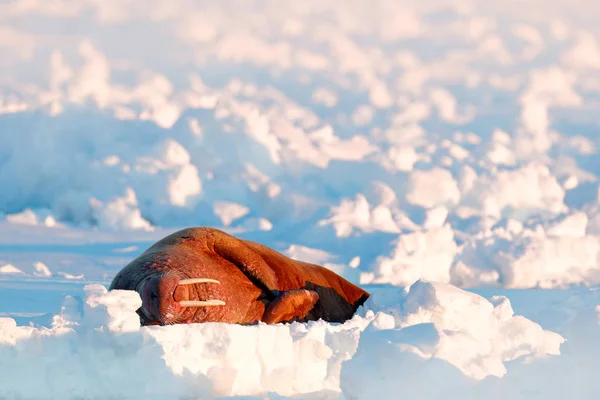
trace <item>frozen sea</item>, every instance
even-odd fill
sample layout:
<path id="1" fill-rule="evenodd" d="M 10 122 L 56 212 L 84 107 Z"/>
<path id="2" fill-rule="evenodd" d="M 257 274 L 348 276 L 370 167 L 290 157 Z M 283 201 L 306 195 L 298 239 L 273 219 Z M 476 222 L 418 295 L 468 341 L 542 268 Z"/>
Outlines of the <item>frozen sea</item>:
<path id="1" fill-rule="evenodd" d="M 590 1 L 544 1 L 422 0 L 243 1 L 135 0 L 0 0 L 0 399 L 292 399 L 327 400 L 390 399 L 597 399 L 600 394 L 600 246 L 600 5 Z M 135 311 L 142 302 L 136 292 L 106 292 L 115 273 L 157 240 L 182 227 L 211 226 L 267 245 L 291 257 L 323 265 L 371 292 L 372 296 L 349 322 L 239 326 L 214 323 L 141 328 Z"/>

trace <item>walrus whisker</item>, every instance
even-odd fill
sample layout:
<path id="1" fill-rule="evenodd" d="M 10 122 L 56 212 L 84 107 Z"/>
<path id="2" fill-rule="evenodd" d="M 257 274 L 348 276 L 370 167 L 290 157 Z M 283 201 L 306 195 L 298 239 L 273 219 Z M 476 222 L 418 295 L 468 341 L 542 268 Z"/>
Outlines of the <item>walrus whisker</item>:
<path id="1" fill-rule="evenodd" d="M 217 280 L 213 279 L 205 278 L 192 278 L 188 279 L 183 279 L 179 281 L 178 285 L 189 285 L 199 283 L 215 283 L 220 284 L 221 282 Z"/>
<path id="2" fill-rule="evenodd" d="M 189 300 L 184 300 L 186 301 L 181 301 L 180 300 L 179 305 L 183 307 L 195 307 L 214 306 L 222 306 L 227 304 L 224 301 L 218 300 L 193 301 Z"/>

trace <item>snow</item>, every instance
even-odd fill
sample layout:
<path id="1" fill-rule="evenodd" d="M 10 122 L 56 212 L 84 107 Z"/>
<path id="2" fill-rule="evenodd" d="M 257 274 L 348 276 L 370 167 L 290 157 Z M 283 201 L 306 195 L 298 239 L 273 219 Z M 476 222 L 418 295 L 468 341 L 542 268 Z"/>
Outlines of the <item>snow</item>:
<path id="1" fill-rule="evenodd" d="M 600 273 L 600 113 L 600 31 L 595 18 L 600 8 L 594 1 L 574 5 L 564 0 L 495 3 L 478 0 L 403 2 L 385 0 L 275 3 L 264 0 L 205 2 L 172 1 L 80 2 L 21 0 L 0 3 L 0 392 L 0 398 L 45 399 L 82 398 L 297 398 L 337 400 L 384 398 L 595 398 L 598 392 Z M 134 310 L 140 302 L 134 293 L 105 292 L 116 272 L 156 241 L 182 227 L 210 225 L 306 261 L 323 265 L 373 293 L 354 319 L 342 325 L 317 323 L 270 326 L 227 326 L 218 324 L 139 328 Z"/>
<path id="2" fill-rule="evenodd" d="M 407 291 L 385 289 L 354 318 L 343 324 L 328 324 L 322 321 L 306 324 L 242 326 L 214 323 L 141 328 L 135 310 L 142 304 L 138 294 L 130 291 L 108 291 L 100 284 L 85 285 L 83 298 L 68 296 L 49 327 L 18 326 L 12 318 L 0 318 L 0 343 L 3 347 L 3 386 L 0 393 L 4 397 L 100 398 L 132 395 L 155 398 L 183 398 L 187 396 L 209 396 L 258 395 L 264 392 L 275 392 L 284 396 L 301 395 L 322 391 L 339 392 L 340 388 L 352 387 L 351 397 L 361 398 L 394 388 L 363 383 L 377 381 L 387 374 L 418 368 L 432 360 L 444 360 L 478 382 L 490 376 L 503 377 L 506 373 L 505 362 L 521 357 L 532 359 L 559 354 L 559 348 L 564 338 L 523 317 L 515 316 L 507 297 L 495 296 L 489 300 L 446 284 L 418 281 Z M 377 369 L 380 364 L 389 364 L 394 357 L 407 355 L 409 359 L 398 364 L 399 371 Z M 23 386 L 23 379 L 34 379 L 38 384 Z"/>
<path id="3" fill-rule="evenodd" d="M 41 262 L 37 262 L 33 264 L 35 269 L 34 275 L 36 276 L 43 277 L 50 277 L 52 276 L 52 272 L 50 270 L 48 266 Z"/>
<path id="4" fill-rule="evenodd" d="M 458 203 L 460 198 L 460 192 L 457 184 L 452 175 L 448 170 L 441 168 L 436 168 L 427 171 L 423 170 L 413 171 L 410 176 L 406 197 L 407 202 L 427 208 L 442 205 L 452 205 Z"/>
<path id="5" fill-rule="evenodd" d="M 380 256 L 376 261 L 373 270 L 373 283 L 389 283 L 400 286 L 407 286 L 422 278 L 428 280 L 439 282 L 450 282 L 450 268 L 458 249 L 454 239 L 453 232 L 449 225 L 444 226 L 407 234 L 401 235 L 395 243 L 395 247 L 390 257 Z"/>
<path id="6" fill-rule="evenodd" d="M 104 203 L 94 198 L 90 199 L 90 205 L 93 214 L 98 226 L 110 229 L 138 229 L 151 230 L 152 228 L 149 222 L 142 217 L 140 211 L 137 207 L 137 199 L 135 193 L 131 188 L 127 188 L 125 195 L 122 197 L 118 197 L 106 203 Z"/>
<path id="7" fill-rule="evenodd" d="M 365 196 L 361 194 L 357 194 L 355 200 L 347 199 L 343 199 L 340 205 L 332 207 L 330 218 L 319 221 L 319 226 L 325 226 L 333 224 L 337 237 L 347 237 L 351 235 L 355 228 L 364 232 L 380 231 L 392 233 L 397 233 L 400 231 L 390 209 L 384 205 L 380 205 L 372 208 Z"/>
<path id="8" fill-rule="evenodd" d="M 427 387 L 418 388 L 407 382 L 418 377 L 423 370 L 442 382 L 442 387 L 447 386 L 446 380 L 457 379 L 464 385 L 468 378 L 472 378 L 470 385 L 474 391 L 487 384 L 489 377 L 504 377 L 507 372 L 505 363 L 522 357 L 535 364 L 534 359 L 558 354 L 560 345 L 565 340 L 556 333 L 545 331 L 538 325 L 520 316 L 515 316 L 509 301 L 505 296 L 495 296 L 488 300 L 448 285 L 417 282 L 409 289 L 400 312 L 383 307 L 396 315 L 383 313 L 377 315 L 361 336 L 355 356 L 343 366 L 342 387 L 353 398 L 391 398 L 390 394 L 401 390 L 407 395 L 418 395 L 417 389 L 427 391 Z M 484 390 L 485 397 L 496 395 L 489 388 Z"/>
<path id="9" fill-rule="evenodd" d="M 16 267 L 10 264 L 6 264 L 1 266 L 0 267 L 0 274 L 13 275 L 23 274 L 25 273 Z"/>
<path id="10" fill-rule="evenodd" d="M 214 203 L 214 213 L 219 217 L 221 221 L 224 226 L 229 226 L 234 221 L 246 215 L 250 211 L 248 207 L 236 203 L 224 201 L 220 201 Z"/>

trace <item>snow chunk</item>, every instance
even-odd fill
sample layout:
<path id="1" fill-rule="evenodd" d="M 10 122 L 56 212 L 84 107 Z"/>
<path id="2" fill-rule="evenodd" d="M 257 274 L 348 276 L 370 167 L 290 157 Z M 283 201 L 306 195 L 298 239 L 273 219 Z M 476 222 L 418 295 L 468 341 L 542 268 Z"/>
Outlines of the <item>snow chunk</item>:
<path id="1" fill-rule="evenodd" d="M 565 194 L 564 190 L 545 164 L 532 163 L 514 170 L 499 171 L 493 174 L 478 177 L 474 184 L 473 188 L 464 195 L 461 204 L 477 208 L 485 215 L 497 218 L 508 214 L 518 219 L 524 218 L 533 213 L 540 211 L 549 211 L 553 213 L 559 213 L 565 211 L 566 207 L 563 201 Z"/>
<path id="2" fill-rule="evenodd" d="M 565 106 L 577 106 L 583 103 L 580 95 L 575 91 L 574 86 L 576 79 L 574 75 L 567 72 L 558 67 L 554 66 L 546 69 L 538 69 L 534 70 L 530 73 L 528 86 L 520 98 L 521 102 L 525 103 L 538 101 L 548 105 Z"/>
<path id="3" fill-rule="evenodd" d="M 37 262 L 33 264 L 35 269 L 34 275 L 36 276 L 43 277 L 49 277 L 53 276 L 48 266 L 41 262 Z"/>
<path id="4" fill-rule="evenodd" d="M 243 217 L 249 213 L 250 209 L 244 205 L 232 202 L 226 201 L 215 201 L 213 208 L 214 213 L 219 217 L 224 226 L 230 226 L 232 222 L 238 219 Z"/>
<path id="5" fill-rule="evenodd" d="M 194 165 L 188 164 L 181 167 L 178 172 L 171 176 L 167 191 L 168 191 L 171 204 L 178 206 L 186 206 L 193 205 L 192 198 L 194 198 L 200 194 L 202 189 L 201 181 L 199 177 L 198 169 Z"/>
<path id="6" fill-rule="evenodd" d="M 352 122 L 356 125 L 360 126 L 364 125 L 368 125 L 372 120 L 374 116 L 374 109 L 367 105 L 361 105 L 355 109 L 352 115 Z"/>
<path id="7" fill-rule="evenodd" d="M 89 40 L 85 39 L 80 42 L 78 48 L 78 52 L 85 61 L 84 65 L 77 73 L 73 81 L 69 86 L 69 90 L 68 97 L 70 101 L 77 103 L 82 103 L 89 99 L 93 99 L 100 108 L 106 107 L 110 100 L 110 62 L 103 53 L 96 48 Z"/>
<path id="8" fill-rule="evenodd" d="M 191 159 L 188 152 L 181 144 L 176 141 L 171 139 L 167 139 L 155 148 L 157 158 L 164 162 L 168 166 L 184 166 L 190 163 Z"/>
<path id="9" fill-rule="evenodd" d="M 402 307 L 375 306 L 374 311 L 381 310 L 361 336 L 358 349 L 354 357 L 342 366 L 341 389 L 356 399 L 390 398 L 391 393 L 418 393 L 422 395 L 431 389 L 421 381 L 425 377 L 436 376 L 436 382 L 442 385 L 434 399 L 445 393 L 460 393 L 457 389 L 475 389 L 473 383 L 468 381 L 465 376 L 480 381 L 489 376 L 503 377 L 507 371 L 504 363 L 522 357 L 535 358 L 560 354 L 559 348 L 564 339 L 558 334 L 544 330 L 537 324 L 522 317 L 513 315 L 513 310 L 507 298 L 499 296 L 487 300 L 480 296 L 444 284 L 419 281 L 412 285 L 405 297 Z M 388 318 L 382 319 L 383 312 L 393 315 L 395 323 Z"/>
<path id="10" fill-rule="evenodd" d="M 377 147 L 371 143 L 366 137 L 357 135 L 353 136 L 348 140 L 343 140 L 336 136 L 331 126 L 326 126 L 309 134 L 309 137 L 315 141 L 319 149 L 326 158 L 331 159 L 349 161 L 359 161 L 363 159 L 368 155 L 376 151 Z"/>
<path id="11" fill-rule="evenodd" d="M 8 214 L 5 219 L 10 223 L 16 224 L 37 226 L 38 225 L 43 225 L 49 227 L 55 227 L 60 225 L 50 213 L 46 210 L 38 210 L 37 212 L 28 208 L 19 213 L 13 214 Z"/>
<path id="12" fill-rule="evenodd" d="M 419 157 L 414 147 L 407 145 L 396 145 L 389 148 L 385 154 L 379 156 L 380 162 L 384 168 L 390 171 L 400 171 L 407 172 L 412 170 L 415 163 L 418 161 Z"/>
<path id="13" fill-rule="evenodd" d="M 121 230 L 136 229 L 149 231 L 153 229 L 150 223 L 142 217 L 140 210 L 137 207 L 137 200 L 135 191 L 131 188 L 127 188 L 124 196 L 115 198 L 111 201 L 104 203 L 96 199 L 91 199 L 90 204 L 97 222 L 100 227 L 116 230 Z"/>
<path id="14" fill-rule="evenodd" d="M 202 191 L 202 182 L 200 178 L 198 168 L 192 163 L 189 152 L 179 143 L 172 139 L 166 139 L 155 144 L 149 156 L 137 157 L 133 170 L 138 179 L 149 184 L 143 185 L 137 184 L 138 192 L 143 192 L 142 198 L 158 198 L 163 202 L 179 207 L 191 207 L 195 205 L 198 197 Z"/>
<path id="15" fill-rule="evenodd" d="M 5 275 L 24 275 L 24 272 L 19 269 L 16 267 L 10 264 L 4 264 L 6 265 L 0 266 L 0 274 Z"/>
<path id="16" fill-rule="evenodd" d="M 77 275 L 64 272 L 58 272 L 58 276 L 59 275 L 66 279 L 71 280 L 80 280 L 85 278 L 85 275 L 83 274 L 77 274 Z"/>
<path id="17" fill-rule="evenodd" d="M 506 250 L 496 254 L 494 259 L 498 266 L 502 278 L 503 286 L 515 288 L 540 287 L 545 288 L 564 287 L 569 284 L 577 283 L 590 284 L 600 281 L 597 270 L 600 260 L 600 236 L 589 236 L 581 237 L 573 236 L 555 237 L 549 236 L 547 237 L 527 237 L 510 244 Z"/>
<path id="18" fill-rule="evenodd" d="M 457 114 L 457 100 L 450 92 L 442 88 L 435 88 L 430 91 L 430 97 L 432 102 L 436 105 L 439 114 L 442 119 L 451 123 L 456 123 L 458 124 L 465 123 L 472 119 L 474 115 L 473 109 L 469 108 L 466 114 L 462 116 Z"/>
<path id="19" fill-rule="evenodd" d="M 284 252 L 288 257 L 310 263 L 317 264 L 321 265 L 335 257 L 333 255 L 323 250 L 317 249 L 312 248 L 300 245 L 291 245 Z"/>
<path id="20" fill-rule="evenodd" d="M 343 199 L 340 205 L 332 207 L 330 217 L 319 221 L 319 226 L 333 225 L 336 232 L 336 237 L 348 237 L 354 232 L 355 228 L 366 233 L 378 231 L 390 233 L 399 233 L 403 224 L 410 221 L 404 215 L 394 211 L 390 207 L 383 204 L 371 207 L 366 197 L 362 194 L 357 194 L 355 200 L 349 199 Z"/>
<path id="21" fill-rule="evenodd" d="M 382 205 L 388 207 L 394 207 L 398 202 L 397 196 L 395 191 L 391 187 L 384 183 L 380 181 L 372 181 L 369 186 L 369 190 L 367 191 L 366 196 L 369 202 L 373 204 L 377 204 Z"/>
<path id="22" fill-rule="evenodd" d="M 600 236 L 585 234 L 587 223 L 587 216 L 577 212 L 552 222 L 537 225 L 531 228 L 525 228 L 517 221 L 511 220 L 502 227 L 494 228 L 489 234 L 478 239 L 470 239 L 463 247 L 452 268 L 452 283 L 465 287 L 490 286 L 501 286 L 511 288 L 563 288 L 573 284 L 594 285 L 600 282 L 600 276 L 597 267 L 600 262 Z"/>
<path id="23" fill-rule="evenodd" d="M 39 223 L 37 216 L 31 209 L 27 209 L 22 212 L 17 214 L 10 214 L 6 216 L 6 220 L 11 223 L 19 224 L 32 225 L 38 225 Z"/>
<path id="24" fill-rule="evenodd" d="M 448 209 L 443 206 L 438 206 L 431 209 L 427 210 L 426 214 L 426 218 L 423 227 L 426 229 L 441 227 L 445 224 L 448 216 Z"/>
<path id="25" fill-rule="evenodd" d="M 576 38 L 575 42 L 569 50 L 563 54 L 562 59 L 564 63 L 573 68 L 585 70 L 590 69 L 595 70 L 600 69 L 600 48 L 594 36 L 588 33 L 579 33 Z"/>
<path id="26" fill-rule="evenodd" d="M 586 234 L 586 230 L 588 222 L 588 216 L 583 212 L 576 212 L 566 216 L 557 222 L 546 231 L 549 236 L 567 236 L 583 238 Z"/>
<path id="27" fill-rule="evenodd" d="M 491 141 L 490 142 L 486 149 L 486 157 L 493 163 L 499 165 L 505 165 L 510 166 L 516 164 L 516 157 L 510 146 L 513 142 L 509 134 L 501 130 L 495 130 L 492 135 Z"/>
<path id="28" fill-rule="evenodd" d="M 330 108 L 336 106 L 338 102 L 338 97 L 335 92 L 326 88 L 318 88 L 313 92 L 312 99 L 315 103 L 323 105 Z"/>
<path id="29" fill-rule="evenodd" d="M 132 332 L 139 331 L 140 327 L 139 317 L 135 311 L 141 307 L 142 303 L 141 299 L 138 293 L 134 291 L 122 290 L 115 290 L 108 292 L 104 286 L 97 284 L 93 284 L 84 286 L 84 291 L 87 297 L 84 310 L 85 319 L 85 323 L 91 326 L 97 327 L 105 325 L 110 332 L 119 333 Z"/>
<path id="30" fill-rule="evenodd" d="M 428 208 L 440 205 L 450 205 L 457 204 L 461 195 L 456 181 L 448 170 L 436 167 L 428 171 L 420 170 L 416 170 L 411 173 L 406 195 L 406 199 L 409 203 Z"/>
<path id="31" fill-rule="evenodd" d="M 281 187 L 277 184 L 273 182 L 269 177 L 264 174 L 257 168 L 251 164 L 245 164 L 245 171 L 242 175 L 246 183 L 250 189 L 254 192 L 258 192 L 259 190 L 263 190 L 267 197 L 272 199 L 280 195 L 281 191 Z"/>
<path id="32" fill-rule="evenodd" d="M 500 278 L 501 276 L 495 265 L 483 264 L 484 263 L 472 264 L 468 264 L 461 259 L 456 261 L 451 270 L 451 283 L 464 288 L 470 288 L 486 286 L 495 287 L 500 285 Z"/>
<path id="33" fill-rule="evenodd" d="M 454 239 L 454 234 L 450 224 L 444 226 L 402 235 L 396 240 L 394 249 L 391 255 L 378 257 L 372 269 L 373 274 L 371 283 L 389 283 L 394 285 L 405 286 L 409 285 L 420 279 L 442 282 L 450 282 L 450 268 L 458 249 Z"/>
<path id="34" fill-rule="evenodd" d="M 525 159 L 542 154 L 549 150 L 552 145 L 552 139 L 548 132 L 549 125 L 548 104 L 544 101 L 535 98 L 525 97 L 522 101 L 522 106 L 520 116 L 519 126 L 516 137 L 515 145 L 517 153 L 520 157 Z"/>
<path id="35" fill-rule="evenodd" d="M 369 92 L 369 99 L 371 103 L 374 107 L 383 109 L 391 107 L 393 103 L 393 98 L 389 91 L 384 82 L 377 80 L 370 85 Z"/>
<path id="36" fill-rule="evenodd" d="M 256 218 L 252 217 L 245 220 L 238 227 L 246 230 L 259 231 L 271 231 L 273 228 L 273 224 L 268 219 L 262 218 Z"/>

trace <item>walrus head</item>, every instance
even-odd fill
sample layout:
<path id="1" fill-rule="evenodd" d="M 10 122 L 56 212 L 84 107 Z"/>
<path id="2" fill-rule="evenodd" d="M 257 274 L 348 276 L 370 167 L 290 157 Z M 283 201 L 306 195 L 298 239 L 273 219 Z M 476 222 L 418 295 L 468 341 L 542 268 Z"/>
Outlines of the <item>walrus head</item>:
<path id="1" fill-rule="evenodd" d="M 194 300 L 190 300 L 190 292 L 187 286 L 197 284 L 221 284 L 218 280 L 206 278 L 196 278 L 182 279 L 175 273 L 171 271 L 166 272 L 148 277 L 138 284 L 137 291 L 142 300 L 142 305 L 138 312 L 143 321 L 148 324 L 157 323 L 164 325 L 168 325 L 181 322 L 188 308 L 201 307 L 223 306 L 227 304 L 223 301 L 218 299 Z"/>

